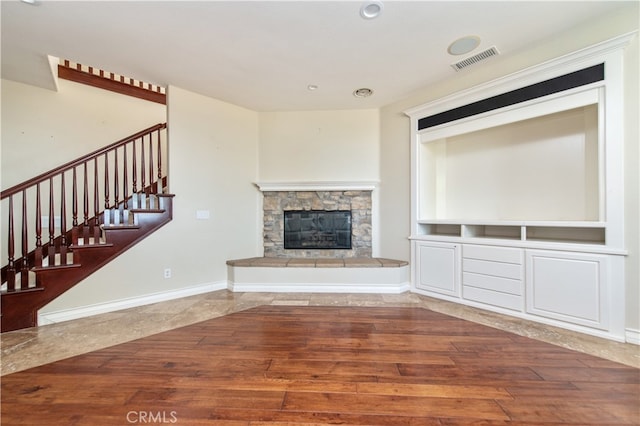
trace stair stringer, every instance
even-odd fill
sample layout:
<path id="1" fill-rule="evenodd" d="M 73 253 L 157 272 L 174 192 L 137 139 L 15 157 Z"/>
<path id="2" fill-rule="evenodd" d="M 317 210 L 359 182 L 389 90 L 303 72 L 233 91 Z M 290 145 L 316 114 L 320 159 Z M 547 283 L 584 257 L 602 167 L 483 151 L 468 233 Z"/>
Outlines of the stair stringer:
<path id="1" fill-rule="evenodd" d="M 103 229 L 106 244 L 79 245 L 73 247 L 74 264 L 69 265 L 35 269 L 37 287 L 22 291 L 3 293 L 0 299 L 2 316 L 2 332 L 37 326 L 37 311 L 58 297 L 111 261 L 172 220 L 172 194 L 158 194 L 163 200 L 163 209 L 153 210 L 135 210 L 137 227 L 121 227 L 117 226 L 107 227 Z"/>

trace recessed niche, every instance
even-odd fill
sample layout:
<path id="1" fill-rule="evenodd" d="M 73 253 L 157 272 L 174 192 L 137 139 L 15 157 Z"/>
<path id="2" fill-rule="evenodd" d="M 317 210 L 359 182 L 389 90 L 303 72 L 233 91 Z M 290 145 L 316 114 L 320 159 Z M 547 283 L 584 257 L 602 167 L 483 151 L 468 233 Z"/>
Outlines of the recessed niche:
<path id="1" fill-rule="evenodd" d="M 533 241 L 564 242 L 592 244 L 605 244 L 605 229 L 597 227 L 562 227 L 540 226 L 530 226 L 526 228 L 526 240 Z"/>
<path id="2" fill-rule="evenodd" d="M 428 235 L 437 236 L 442 236 L 461 237 L 461 225 L 457 224 L 423 224 L 422 227 L 424 234 Z"/>
<path id="3" fill-rule="evenodd" d="M 506 226 L 484 225 L 466 225 L 464 228 L 464 232 L 463 236 L 469 238 L 489 238 L 512 239 L 521 240 L 521 226 Z"/>
<path id="4" fill-rule="evenodd" d="M 457 134 L 419 144 L 419 220 L 461 220 L 468 219 L 494 221 L 518 220 L 535 221 L 600 221 L 600 199 L 598 105 L 593 104 L 461 134 Z"/>

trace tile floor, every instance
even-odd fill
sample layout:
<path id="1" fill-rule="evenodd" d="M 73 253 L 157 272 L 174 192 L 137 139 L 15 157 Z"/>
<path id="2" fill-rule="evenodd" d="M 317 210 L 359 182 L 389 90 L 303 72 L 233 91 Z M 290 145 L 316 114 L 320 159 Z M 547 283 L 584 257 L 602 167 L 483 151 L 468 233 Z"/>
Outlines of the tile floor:
<path id="1" fill-rule="evenodd" d="M 238 293 L 222 290 L 205 294 L 113 312 L 65 322 L 1 334 L 1 374 L 5 375 L 62 359 L 217 317 L 262 305 L 361 306 L 405 306 L 420 307 L 490 326 L 640 368 L 640 346 L 615 342 L 490 312 L 410 293 L 396 294 L 254 293 Z"/>

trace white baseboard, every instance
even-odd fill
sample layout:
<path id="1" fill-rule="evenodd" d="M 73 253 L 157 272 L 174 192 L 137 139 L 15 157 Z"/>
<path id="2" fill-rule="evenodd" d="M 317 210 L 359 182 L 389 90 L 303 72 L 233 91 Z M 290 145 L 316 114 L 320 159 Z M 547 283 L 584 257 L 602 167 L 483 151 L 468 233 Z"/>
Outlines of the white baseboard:
<path id="1" fill-rule="evenodd" d="M 219 290 L 227 289 L 227 281 L 222 282 L 201 284 L 200 285 L 141 296 L 114 301 L 58 311 L 43 313 L 38 313 L 38 325 L 43 325 L 56 323 L 120 310 L 135 307 L 201 294 Z"/>
<path id="2" fill-rule="evenodd" d="M 625 331 L 625 339 L 627 343 L 635 344 L 636 345 L 640 345 L 640 330 L 631 329 L 627 328 Z"/>
<path id="3" fill-rule="evenodd" d="M 230 282 L 228 288 L 232 292 L 258 292 L 281 293 L 359 293 L 382 294 L 400 294 L 410 290 L 410 282 L 391 284 L 359 284 L 355 285 L 351 283 L 247 283 L 236 283 Z"/>

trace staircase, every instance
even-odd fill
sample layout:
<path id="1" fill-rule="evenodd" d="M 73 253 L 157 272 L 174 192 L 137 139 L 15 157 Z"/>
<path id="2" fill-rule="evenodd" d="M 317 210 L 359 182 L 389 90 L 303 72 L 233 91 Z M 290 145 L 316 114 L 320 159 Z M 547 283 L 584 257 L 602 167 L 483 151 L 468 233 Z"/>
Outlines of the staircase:
<path id="1" fill-rule="evenodd" d="M 171 220 L 173 195 L 166 193 L 167 174 L 161 158 L 166 157 L 166 123 L 161 123 L 63 165 L 1 192 L 3 220 L 2 251 L 8 263 L 1 269 L 1 332 L 36 326 L 38 310 Z"/>

